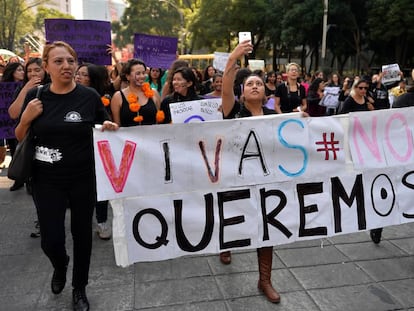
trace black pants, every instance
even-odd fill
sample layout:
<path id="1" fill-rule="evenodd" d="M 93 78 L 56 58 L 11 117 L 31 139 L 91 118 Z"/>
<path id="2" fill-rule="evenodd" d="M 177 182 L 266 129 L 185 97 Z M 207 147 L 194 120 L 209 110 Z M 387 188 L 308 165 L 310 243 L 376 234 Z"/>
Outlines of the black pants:
<path id="1" fill-rule="evenodd" d="M 54 268 L 62 268 L 66 262 L 66 258 L 67 254 L 65 244 L 65 216 L 67 208 L 70 208 L 71 230 L 73 241 L 73 261 L 72 286 L 77 288 L 84 287 L 88 284 L 88 280 L 92 243 L 92 220 L 96 195 L 93 178 L 79 180 L 68 185 L 63 186 L 40 182 L 34 178 L 33 183 L 33 199 L 37 209 L 40 224 L 41 238 L 41 245 L 42 249 L 51 262 Z"/>
<path id="2" fill-rule="evenodd" d="M 97 223 L 103 223 L 107 221 L 108 207 L 108 201 L 98 201 L 96 204 L 96 217 Z"/>

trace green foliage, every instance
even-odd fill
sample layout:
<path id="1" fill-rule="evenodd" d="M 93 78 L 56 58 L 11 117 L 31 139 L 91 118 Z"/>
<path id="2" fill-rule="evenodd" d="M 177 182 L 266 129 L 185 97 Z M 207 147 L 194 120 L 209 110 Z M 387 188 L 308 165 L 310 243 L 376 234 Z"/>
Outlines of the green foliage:
<path id="1" fill-rule="evenodd" d="M 73 15 L 63 13 L 55 9 L 43 7 L 44 6 L 39 6 L 37 9 L 37 13 L 35 17 L 35 19 L 33 23 L 33 29 L 36 30 L 40 31 L 44 34 L 44 21 L 45 19 L 54 18 L 61 18 L 74 19 Z"/>

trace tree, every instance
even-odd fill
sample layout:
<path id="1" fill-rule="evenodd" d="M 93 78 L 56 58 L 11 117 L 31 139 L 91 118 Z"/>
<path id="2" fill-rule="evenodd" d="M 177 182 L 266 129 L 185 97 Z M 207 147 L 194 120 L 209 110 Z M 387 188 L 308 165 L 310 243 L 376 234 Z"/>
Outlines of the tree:
<path id="1" fill-rule="evenodd" d="M 63 13 L 57 10 L 52 8 L 48 8 L 41 6 L 40 5 L 37 9 L 37 13 L 35 17 L 35 19 L 33 23 L 33 28 L 36 32 L 36 30 L 41 31 L 43 35 L 44 33 L 44 20 L 46 19 L 55 18 L 59 18 L 74 19 L 73 15 Z"/>
<path id="2" fill-rule="evenodd" d="M 48 0 L 30 1 L 32 2 L 21 0 L 0 0 L 0 47 L 14 51 L 18 39 L 26 33 L 32 30 L 32 24 L 33 18 L 30 13 L 31 9 L 41 4 L 49 2 Z"/>

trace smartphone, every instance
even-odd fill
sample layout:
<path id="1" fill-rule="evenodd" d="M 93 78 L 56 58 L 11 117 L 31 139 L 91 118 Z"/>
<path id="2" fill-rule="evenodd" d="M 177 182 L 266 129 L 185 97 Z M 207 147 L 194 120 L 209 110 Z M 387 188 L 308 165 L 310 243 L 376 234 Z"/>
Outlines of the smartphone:
<path id="1" fill-rule="evenodd" d="M 244 41 L 249 40 L 251 44 L 251 32 L 239 32 L 238 35 L 239 43 L 243 42 Z"/>

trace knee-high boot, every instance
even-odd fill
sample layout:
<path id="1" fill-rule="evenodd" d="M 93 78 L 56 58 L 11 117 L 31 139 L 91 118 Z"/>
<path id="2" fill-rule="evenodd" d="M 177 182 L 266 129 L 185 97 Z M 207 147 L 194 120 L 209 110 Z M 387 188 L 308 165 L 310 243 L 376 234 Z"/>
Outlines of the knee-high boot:
<path id="1" fill-rule="evenodd" d="M 272 260 L 273 252 L 273 247 L 265 247 L 257 249 L 258 258 L 259 272 L 259 277 L 258 288 L 264 293 L 268 300 L 272 302 L 272 303 L 276 303 L 280 302 L 280 296 L 276 290 L 273 287 L 271 283 Z"/>

